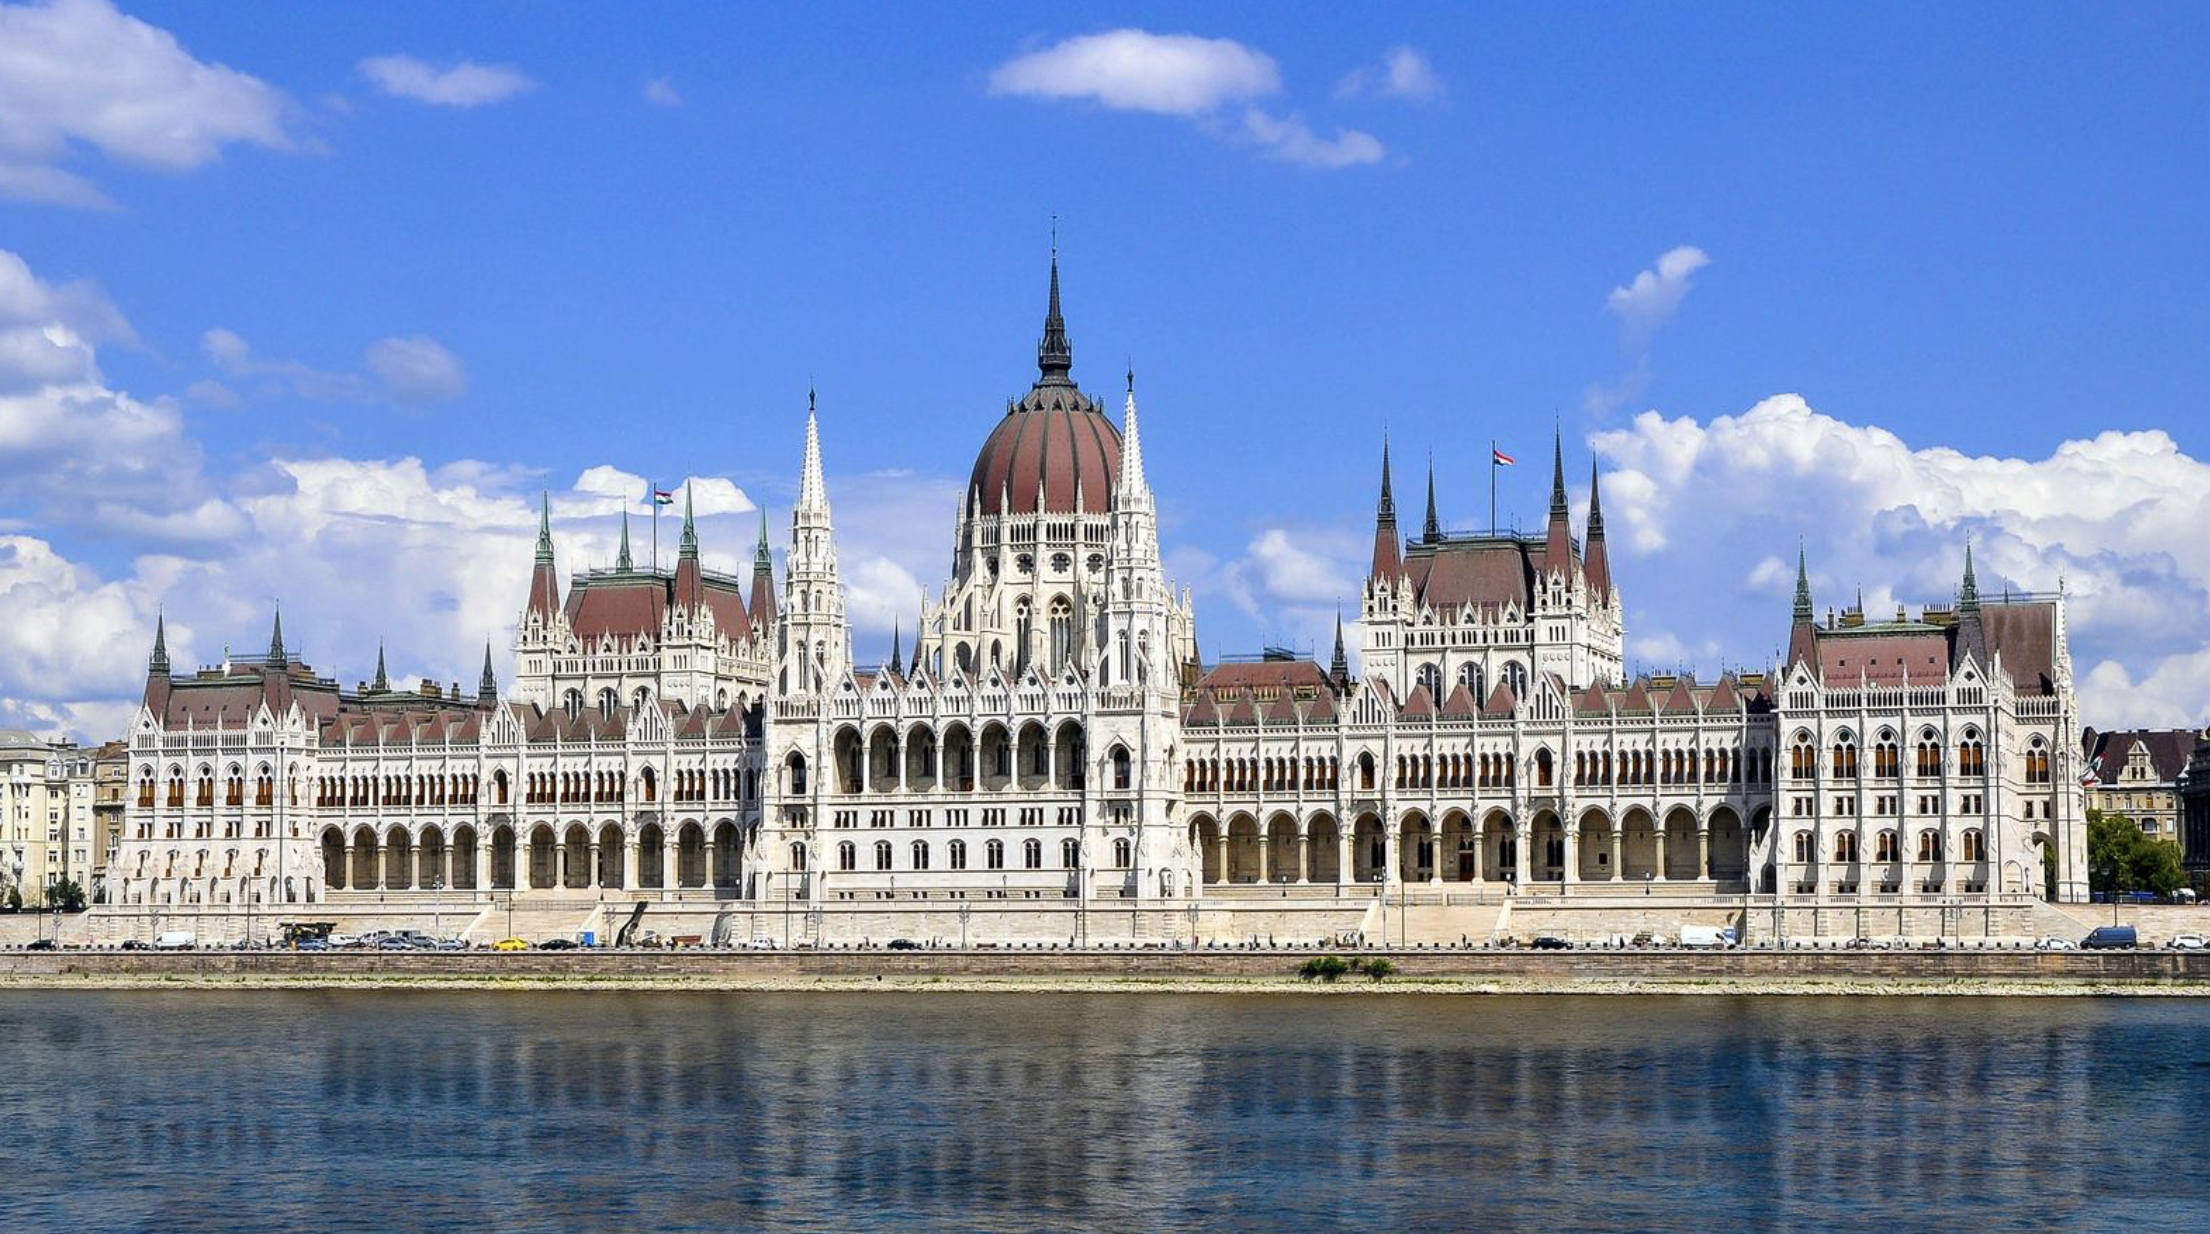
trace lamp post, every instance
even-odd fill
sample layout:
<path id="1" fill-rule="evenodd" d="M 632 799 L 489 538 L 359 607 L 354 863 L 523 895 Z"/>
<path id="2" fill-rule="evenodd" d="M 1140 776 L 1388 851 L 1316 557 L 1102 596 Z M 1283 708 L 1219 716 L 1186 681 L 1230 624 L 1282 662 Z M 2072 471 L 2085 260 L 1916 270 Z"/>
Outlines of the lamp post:
<path id="1" fill-rule="evenodd" d="M 433 876 L 433 937 L 442 942 L 442 891 L 444 887 L 444 881 L 441 873 Z"/>

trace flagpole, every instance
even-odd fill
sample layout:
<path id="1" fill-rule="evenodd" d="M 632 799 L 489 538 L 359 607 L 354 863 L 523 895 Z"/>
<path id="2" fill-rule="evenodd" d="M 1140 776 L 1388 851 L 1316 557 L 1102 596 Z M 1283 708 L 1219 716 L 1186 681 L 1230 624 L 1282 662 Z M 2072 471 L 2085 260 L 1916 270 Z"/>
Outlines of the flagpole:
<path id="1" fill-rule="evenodd" d="M 1497 455 L 1498 448 L 1495 439 L 1492 439 L 1491 466 L 1491 499 L 1490 503 L 1491 529 L 1492 537 L 1497 533 L 1496 496 L 1498 466 Z"/>
<path id="2" fill-rule="evenodd" d="M 657 574 L 657 522 L 659 515 L 660 504 L 657 497 L 656 483 L 648 481 L 648 499 L 652 513 L 652 571 Z"/>

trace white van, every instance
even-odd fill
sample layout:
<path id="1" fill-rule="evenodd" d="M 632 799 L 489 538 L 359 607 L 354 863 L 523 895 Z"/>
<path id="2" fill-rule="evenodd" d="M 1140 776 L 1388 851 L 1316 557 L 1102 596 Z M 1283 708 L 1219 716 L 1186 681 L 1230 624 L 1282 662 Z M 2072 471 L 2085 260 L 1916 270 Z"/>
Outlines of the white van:
<path id="1" fill-rule="evenodd" d="M 153 947 L 157 950 L 188 950 L 196 948 L 196 934 L 186 931 L 166 931 L 156 935 L 153 941 Z"/>
<path id="2" fill-rule="evenodd" d="M 1680 929 L 1678 945 L 1684 948 L 1701 948 L 1710 949 L 1730 947 L 1736 942 L 1733 927 L 1720 927 L 1697 925 L 1685 925 Z"/>

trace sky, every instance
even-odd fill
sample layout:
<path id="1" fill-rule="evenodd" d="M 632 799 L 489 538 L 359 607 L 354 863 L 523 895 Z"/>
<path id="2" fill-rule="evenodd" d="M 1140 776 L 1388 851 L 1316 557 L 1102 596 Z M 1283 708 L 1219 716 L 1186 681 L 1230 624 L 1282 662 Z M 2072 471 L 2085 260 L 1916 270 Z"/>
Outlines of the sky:
<path id="1" fill-rule="evenodd" d="M 341 682 L 369 677 L 381 642 L 397 677 L 473 681 L 487 640 L 505 676 L 542 492 L 549 495 L 563 570 L 610 563 L 623 510 L 650 551 L 645 485 L 691 483 L 708 566 L 744 569 L 764 509 L 780 554 L 813 387 L 862 663 L 949 573 L 953 515 L 976 449 L 1034 372 L 1054 225 L 1077 377 L 1109 402 L 1132 365 L 1170 572 L 1194 591 L 1206 657 L 1280 644 L 1326 655 L 1336 611 L 1355 619 L 1385 434 L 1414 519 L 1431 459 L 1446 526 L 1486 524 L 1491 440 L 1520 460 L 1499 477 L 1500 522 L 1539 527 L 1560 433 L 1577 514 L 1598 468 L 1633 669 L 1763 670 L 1783 648 L 1799 544 L 1820 606 L 1948 603 L 1972 542 L 1983 592 L 2065 590 L 2084 721 L 2103 728 L 2210 720 L 2210 347 L 2209 7 L 2187 4 L 1944 6 L 1106 6 L 0 3 L 0 723 L 95 739 L 119 733 L 135 709 L 157 612 L 180 667 L 263 650 L 279 602 L 290 648 Z"/>

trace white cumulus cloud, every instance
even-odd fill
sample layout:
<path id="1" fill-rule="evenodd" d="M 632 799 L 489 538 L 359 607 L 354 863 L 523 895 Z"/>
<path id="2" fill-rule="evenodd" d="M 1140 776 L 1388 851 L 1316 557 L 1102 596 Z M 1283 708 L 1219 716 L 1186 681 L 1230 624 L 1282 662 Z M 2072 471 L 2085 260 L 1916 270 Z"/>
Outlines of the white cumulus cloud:
<path id="1" fill-rule="evenodd" d="M 1603 479 L 1606 516 L 1617 549 L 1658 569 L 1616 566 L 1633 629 L 1654 649 L 1703 648 L 1715 630 L 1741 662 L 1759 664 L 1784 642 L 1797 536 L 1806 544 L 1818 606 L 1851 604 L 1860 586 L 1872 611 L 1951 601 L 1960 578 L 1965 541 L 1972 539 L 1982 594 L 2065 589 L 2084 718 L 2099 727 L 2200 722 L 2210 706 L 2210 561 L 2210 465 L 2186 455 L 2163 431 L 2109 432 L 2063 443 L 2040 459 L 1976 455 L 1941 446 L 1913 446 L 1886 429 L 1847 422 L 1816 411 L 1797 395 L 1779 395 L 1734 416 L 1667 418 L 1653 411 L 1591 440 L 1609 466 Z"/>
<path id="2" fill-rule="evenodd" d="M 1180 34 L 1155 34 L 1139 29 L 1120 29 L 1067 39 L 1047 49 L 1016 57 L 993 70 L 988 84 L 991 94 L 1059 100 L 1086 99 L 1115 110 L 1134 110 L 1187 117 L 1205 114 L 1226 103 L 1272 95 L 1282 87 L 1278 68 L 1269 56 L 1229 39 Z"/>
<path id="3" fill-rule="evenodd" d="M 471 108 L 500 102 L 536 88 L 537 83 L 514 66 L 476 63 L 465 59 L 448 65 L 437 65 L 410 55 L 395 54 L 366 58 L 358 66 L 362 75 L 386 94 L 438 106 Z"/>
<path id="4" fill-rule="evenodd" d="M 300 145 L 289 126 L 293 106 L 281 91 L 250 75 L 193 57 L 169 32 L 119 12 L 109 0 L 54 0 L 45 4 L 0 5 L 0 196 L 43 203 L 98 208 L 113 204 L 91 180 L 58 164 L 84 146 L 118 162 L 166 172 L 186 172 L 218 160 L 227 145 L 248 144 L 283 150 Z"/>
<path id="5" fill-rule="evenodd" d="M 1276 117 L 1258 108 L 1249 108 L 1244 114 L 1243 132 L 1271 157 L 1315 168 L 1334 169 L 1378 163 L 1386 154 L 1384 145 L 1370 134 L 1354 129 L 1338 129 L 1332 137 L 1323 137 L 1314 132 L 1298 114 Z"/>

